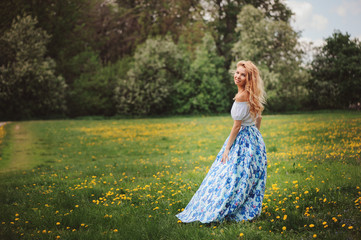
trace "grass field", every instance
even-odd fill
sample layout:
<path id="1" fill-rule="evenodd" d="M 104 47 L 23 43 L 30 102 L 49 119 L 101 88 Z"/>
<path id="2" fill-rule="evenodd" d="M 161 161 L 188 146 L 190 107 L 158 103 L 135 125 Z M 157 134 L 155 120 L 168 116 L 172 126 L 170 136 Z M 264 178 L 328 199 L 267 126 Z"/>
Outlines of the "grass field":
<path id="1" fill-rule="evenodd" d="M 70 120 L 13 122 L 0 128 L 0 239 L 181 239 L 361 239 L 361 165 L 361 113 L 336 112 L 326 113 L 264 116 L 261 131 L 266 144 L 268 160 L 268 175 L 262 215 L 253 222 L 225 222 L 221 224 L 180 223 L 174 215 L 185 207 L 202 181 L 230 132 L 232 121 L 229 115 L 208 117 L 186 117 L 114 120 Z"/>

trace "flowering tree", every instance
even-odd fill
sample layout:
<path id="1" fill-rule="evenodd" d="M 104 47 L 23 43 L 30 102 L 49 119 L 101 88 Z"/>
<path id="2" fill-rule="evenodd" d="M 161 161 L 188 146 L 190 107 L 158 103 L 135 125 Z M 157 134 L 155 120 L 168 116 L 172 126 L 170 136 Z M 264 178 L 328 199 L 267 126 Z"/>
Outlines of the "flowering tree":
<path id="1" fill-rule="evenodd" d="M 66 85 L 62 77 L 55 75 L 55 62 L 46 56 L 46 45 L 50 38 L 48 34 L 41 29 L 36 27 L 37 20 L 29 16 L 17 17 L 13 22 L 11 27 L 1 38 L 9 48 L 9 61 L 0 67 L 0 115 L 2 119 L 23 118 L 38 116 L 45 116 L 53 114 L 59 114 L 65 110 L 65 102 L 64 97 Z"/>

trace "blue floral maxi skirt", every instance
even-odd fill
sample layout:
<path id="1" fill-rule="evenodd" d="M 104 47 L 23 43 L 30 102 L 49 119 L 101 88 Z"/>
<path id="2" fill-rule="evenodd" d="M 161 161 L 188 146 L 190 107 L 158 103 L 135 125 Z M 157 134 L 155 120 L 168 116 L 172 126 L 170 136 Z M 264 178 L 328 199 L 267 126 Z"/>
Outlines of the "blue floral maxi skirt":
<path id="1" fill-rule="evenodd" d="M 229 135 L 202 183 L 184 210 L 176 215 L 183 223 L 198 221 L 203 223 L 216 222 L 221 222 L 226 219 L 233 221 L 252 220 L 261 214 L 263 197 L 264 197 L 267 173 L 267 160 L 265 144 L 259 130 L 254 126 L 242 126 L 238 133 L 229 153 L 229 160 L 224 164 L 221 162 L 222 156 L 228 141 Z"/>

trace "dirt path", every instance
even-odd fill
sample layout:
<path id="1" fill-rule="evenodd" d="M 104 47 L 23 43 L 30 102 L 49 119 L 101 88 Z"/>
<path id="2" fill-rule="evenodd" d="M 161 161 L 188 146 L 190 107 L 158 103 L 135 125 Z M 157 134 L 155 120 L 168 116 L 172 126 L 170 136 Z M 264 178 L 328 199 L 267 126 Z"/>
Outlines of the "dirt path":
<path id="1" fill-rule="evenodd" d="M 9 128 L 11 137 L 9 138 L 11 142 L 4 157 L 9 158 L 5 160 L 8 162 L 5 165 L 0 171 L 1 172 L 6 172 L 16 170 L 20 170 L 27 169 L 31 161 L 30 161 L 32 150 L 33 141 L 31 133 L 27 128 L 28 123 L 13 123 L 14 125 Z"/>

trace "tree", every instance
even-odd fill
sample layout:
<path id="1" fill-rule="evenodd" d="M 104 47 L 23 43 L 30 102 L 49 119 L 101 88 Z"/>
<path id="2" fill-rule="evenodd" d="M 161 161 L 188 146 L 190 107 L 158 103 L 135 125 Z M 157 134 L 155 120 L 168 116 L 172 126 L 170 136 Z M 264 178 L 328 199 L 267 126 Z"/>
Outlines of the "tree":
<path id="1" fill-rule="evenodd" d="M 261 74 L 265 82 L 266 91 L 269 95 L 268 100 L 268 110 L 293 110 L 301 107 L 302 102 L 307 94 L 307 92 L 304 86 L 307 80 L 307 73 L 301 66 L 303 54 L 298 45 L 298 33 L 293 30 L 288 22 L 280 20 L 273 20 L 266 17 L 264 13 L 250 5 L 246 5 L 241 11 L 238 18 L 236 31 L 238 35 L 237 42 L 233 45 L 232 54 L 235 60 L 230 67 L 234 70 L 237 60 L 251 60 L 259 67 Z"/>
<path id="2" fill-rule="evenodd" d="M 274 20 L 280 20 L 288 22 L 292 14 L 291 10 L 287 8 L 285 4 L 283 4 L 281 0 L 207 0 L 203 1 L 200 1 L 202 8 L 200 12 L 215 40 L 217 48 L 218 55 L 224 57 L 224 68 L 229 69 L 234 58 L 231 50 L 234 44 L 238 39 L 238 33 L 235 31 L 237 26 L 237 17 L 243 8 L 248 4 L 253 6 L 263 12 L 265 17 Z M 226 87 L 227 93 L 229 100 L 234 95 L 233 90 L 233 84 L 229 80 L 229 76 L 226 70 L 223 78 L 225 79 L 224 83 Z"/>
<path id="3" fill-rule="evenodd" d="M 311 104 L 319 108 L 347 108 L 349 105 L 361 102 L 361 44 L 357 39 L 351 40 L 349 33 L 343 34 L 339 31 L 335 31 L 330 37 L 326 38 L 326 44 L 320 48 L 318 50 L 311 64 L 312 67 L 310 71 L 311 78 L 308 83 L 308 86 L 310 90 Z"/>
<path id="4" fill-rule="evenodd" d="M 65 109 L 65 104 L 64 97 L 66 85 L 62 77 L 55 75 L 55 62 L 50 58 L 46 56 L 46 45 L 50 38 L 48 34 L 40 28 L 36 28 L 37 20 L 31 17 L 26 15 L 22 17 L 18 16 L 13 22 L 10 29 L 2 36 L 1 40 L 9 47 L 12 57 L 7 64 L 0 67 L 0 95 L 1 115 L 3 119 L 18 118 L 23 118 L 39 116 L 45 116 L 57 113 L 62 113 Z"/>
<path id="5" fill-rule="evenodd" d="M 56 61 L 56 73 L 62 75 L 65 79 L 66 83 L 71 86 L 73 82 L 78 76 L 73 74 L 77 69 L 69 63 L 72 58 L 90 49 L 99 55 L 103 63 L 111 61 L 115 62 L 121 56 L 117 50 L 120 47 L 121 43 L 114 41 L 113 34 L 122 30 L 116 28 L 117 19 L 112 7 L 111 1 L 97 0 L 78 0 L 74 1 L 64 0 L 34 0 L 30 1 L 24 0 L 14 0 L 10 1 L 0 1 L 0 35 L 10 29 L 12 19 L 19 15 L 27 14 L 38 20 L 37 26 L 46 31 L 51 37 L 47 44 L 47 55 Z M 6 64 L 9 60 L 6 56 L 0 59 L 0 65 Z M 6 46 L 0 42 L 0 53 L 6 51 Z M 119 56 L 115 60 L 114 56 Z"/>
<path id="6" fill-rule="evenodd" d="M 133 58 L 133 63 L 125 78 L 120 79 L 115 90 L 115 96 L 117 104 L 117 112 L 121 114 L 126 114 L 141 115 L 167 113 L 174 105 L 173 100 L 175 100 L 174 95 L 178 86 L 182 84 L 183 74 L 188 71 L 186 69 L 188 65 L 187 60 L 172 40 L 168 37 L 164 38 L 158 37 L 159 38 L 149 39 L 143 44 L 138 47 Z"/>
<path id="7" fill-rule="evenodd" d="M 185 0 L 181 1 L 173 0 L 139 0 L 135 1 L 131 0 L 116 0 L 114 19 L 115 21 L 114 29 L 108 32 L 112 42 L 111 48 L 116 49 L 117 56 L 132 55 L 137 46 L 143 43 L 148 39 L 169 34 L 172 38 L 173 41 L 177 43 L 180 36 L 190 30 L 192 32 L 195 30 L 194 25 L 201 28 L 196 30 L 202 30 L 202 25 L 197 23 L 202 22 L 199 13 L 202 10 L 199 4 L 199 0 Z M 199 35 L 198 31 L 195 35 Z"/>
<path id="8" fill-rule="evenodd" d="M 292 14 L 291 10 L 286 7 L 280 0 L 210 0 L 206 0 L 203 5 L 204 7 L 203 16 L 209 15 L 208 21 L 214 35 L 219 55 L 225 56 L 225 67 L 228 69 L 232 60 L 231 51 L 230 51 L 237 38 L 237 34 L 235 30 L 237 26 L 237 17 L 245 5 L 249 4 L 262 11 L 267 18 L 278 21 L 279 20 L 287 23 Z"/>
<path id="9" fill-rule="evenodd" d="M 196 113 L 214 113 L 225 112 L 228 105 L 227 92 L 223 83 L 223 77 L 225 72 L 224 65 L 224 58 L 217 55 L 217 51 L 214 39 L 210 34 L 206 34 L 203 38 L 203 43 L 198 48 L 196 52 L 196 59 L 192 62 L 188 78 L 192 91 L 187 102 L 183 107 L 189 107 L 189 112 Z"/>
<path id="10" fill-rule="evenodd" d="M 95 1 L 101 1 L 99 0 L 79 0 L 75 1 L 53 0 L 34 0 L 30 1 L 24 0 L 14 0 L 10 1 L 0 1 L 0 33 L 7 31 L 10 27 L 14 18 L 25 13 L 37 19 L 37 26 L 41 28 L 53 37 L 48 40 L 47 47 L 48 55 L 54 59 L 58 60 L 63 49 L 66 48 L 71 48 L 73 52 L 76 49 L 84 46 L 78 46 L 84 44 L 79 41 L 87 40 L 89 45 L 90 38 L 85 39 L 84 34 L 89 34 L 84 31 L 77 31 L 79 27 L 79 20 L 85 17 L 85 13 L 89 11 L 94 4 Z"/>

